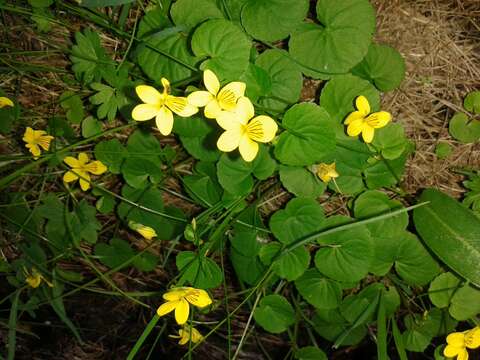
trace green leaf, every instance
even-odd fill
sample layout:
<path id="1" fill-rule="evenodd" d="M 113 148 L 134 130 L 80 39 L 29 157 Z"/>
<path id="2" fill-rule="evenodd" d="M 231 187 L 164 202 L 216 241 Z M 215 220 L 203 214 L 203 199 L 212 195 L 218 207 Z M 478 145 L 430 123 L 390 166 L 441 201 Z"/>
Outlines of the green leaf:
<path id="1" fill-rule="evenodd" d="M 354 106 L 356 98 L 361 95 L 365 96 L 369 101 L 372 111 L 377 111 L 380 106 L 380 100 L 379 93 L 371 83 L 351 74 L 336 76 L 326 84 L 321 93 L 320 102 L 321 106 L 330 114 L 330 118 L 335 129 L 337 138 L 344 139 L 349 139 L 345 132 L 345 127 L 343 123 L 348 114 L 356 110 Z"/>
<path id="2" fill-rule="evenodd" d="M 257 256 L 246 256 L 236 250 L 233 246 L 230 251 L 230 261 L 231 261 L 239 280 L 243 281 L 250 285 L 256 285 L 263 275 L 266 269 L 265 267 Z"/>
<path id="3" fill-rule="evenodd" d="M 158 32 L 168 27 L 172 27 L 172 24 L 166 13 L 165 9 L 161 6 L 157 6 L 150 10 L 146 9 L 146 13 L 140 21 L 138 26 L 137 37 L 140 38 L 145 38 Z"/>
<path id="4" fill-rule="evenodd" d="M 405 76 L 405 61 L 399 52 L 393 48 L 385 45 L 371 44 L 367 54 L 363 60 L 352 70 L 353 74 L 361 77 L 372 82 L 381 92 L 387 92 L 395 89 L 399 87 Z"/>
<path id="5" fill-rule="evenodd" d="M 223 14 L 216 4 L 215 0 L 177 0 L 171 7 L 170 12 L 173 22 L 178 26 L 183 26 L 190 29 L 204 21 L 212 19 L 223 18 Z"/>
<path id="6" fill-rule="evenodd" d="M 466 110 L 475 114 L 480 114 L 480 91 L 473 91 L 466 96 L 464 100 L 464 107 Z"/>
<path id="7" fill-rule="evenodd" d="M 342 287 L 339 283 L 324 276 L 314 268 L 307 271 L 299 278 L 295 281 L 295 285 L 298 291 L 306 301 L 317 308 L 324 309 L 333 309 L 338 307 L 342 298 Z"/>
<path id="8" fill-rule="evenodd" d="M 307 346 L 305 347 L 299 348 L 299 349 L 295 351 L 295 359 L 302 360 L 328 360 L 328 359 L 325 353 L 320 348 L 313 346 Z"/>
<path id="9" fill-rule="evenodd" d="M 297 26 L 301 24 L 308 11 L 309 5 L 308 0 L 299 0 L 295 1 L 285 0 L 249 0 L 245 5 L 242 10 L 241 16 L 242 24 L 247 32 L 254 38 L 264 41 L 273 42 L 286 38 Z"/>
<path id="10" fill-rule="evenodd" d="M 435 153 L 439 159 L 445 159 L 449 157 L 452 153 L 453 151 L 453 147 L 448 143 L 444 142 L 440 142 L 436 145 L 435 152 Z"/>
<path id="11" fill-rule="evenodd" d="M 146 252 L 141 255 L 133 260 L 133 266 L 139 270 L 139 271 L 148 272 L 153 271 L 156 267 L 159 261 L 158 257 L 154 254 L 147 252 Z"/>
<path id="12" fill-rule="evenodd" d="M 277 211 L 271 218 L 269 224 L 274 236 L 282 243 L 286 245 L 300 240 L 318 231 L 323 227 L 325 219 L 322 207 L 313 199 L 303 199 L 299 198 L 290 200 L 285 209 Z"/>
<path id="13" fill-rule="evenodd" d="M 116 174 L 120 173 L 121 166 L 126 156 L 126 148 L 122 145 L 118 139 L 112 139 L 110 140 L 102 141 L 96 144 L 94 150 L 95 158 L 101 162 L 108 167 L 109 172 Z"/>
<path id="14" fill-rule="evenodd" d="M 98 121 L 98 120 L 91 116 L 89 116 L 83 120 L 82 125 L 82 135 L 85 139 L 86 138 L 96 135 L 102 132 L 102 123 Z"/>
<path id="15" fill-rule="evenodd" d="M 306 248 L 302 246 L 294 249 L 282 255 L 275 259 L 276 256 L 280 254 L 282 246 L 280 243 L 272 242 L 261 248 L 259 255 L 261 260 L 265 265 L 269 265 L 273 260 L 273 265 L 272 269 L 275 274 L 282 278 L 292 281 L 300 277 L 308 268 L 310 261 L 310 255 Z"/>
<path id="16" fill-rule="evenodd" d="M 449 312 L 452 317 L 457 320 L 461 320 L 461 321 L 476 317 L 480 312 L 480 291 L 479 289 L 467 284 L 465 284 L 456 291 L 453 295 L 451 299 L 451 304 L 449 308 Z"/>
<path id="17" fill-rule="evenodd" d="M 103 193 L 101 197 L 97 199 L 95 206 L 98 211 L 103 214 L 107 214 L 112 213 L 116 205 L 116 201 L 114 196 L 108 193 Z"/>
<path id="18" fill-rule="evenodd" d="M 328 340 L 333 342 L 342 334 L 351 329 L 346 337 L 342 340 L 341 345 L 343 346 L 354 345 L 360 342 L 365 337 L 367 330 L 365 326 L 359 326 L 352 328 L 350 323 L 341 315 L 339 309 L 329 310 L 320 309 L 322 310 L 318 310 L 312 320 L 315 330 L 319 335 Z"/>
<path id="19" fill-rule="evenodd" d="M 373 189 L 392 186 L 399 182 L 404 174 L 406 162 L 410 149 L 407 149 L 401 156 L 393 160 L 372 158 L 370 162 L 370 166 L 366 168 L 364 172 L 366 184 L 368 188 Z"/>
<path id="20" fill-rule="evenodd" d="M 295 103 L 299 100 L 303 84 L 303 78 L 299 67 L 288 56 L 287 51 L 276 49 L 270 49 L 265 51 L 256 59 L 255 64 L 262 69 L 266 71 L 270 79 L 271 84 L 268 92 L 259 99 L 259 105 L 269 111 L 280 112 L 284 111 L 289 105 Z"/>
<path id="21" fill-rule="evenodd" d="M 103 243 L 98 243 L 95 247 L 95 255 L 101 263 L 111 268 L 115 268 L 121 265 L 126 262 L 135 255 L 135 254 L 129 243 L 124 240 L 117 238 L 113 238 L 109 244 Z"/>
<path id="22" fill-rule="evenodd" d="M 79 4 L 85 7 L 99 7 L 116 6 L 131 3 L 135 1 L 136 0 L 81 0 Z"/>
<path id="23" fill-rule="evenodd" d="M 236 25 L 228 20 L 220 19 L 214 19 L 201 24 L 192 35 L 191 46 L 194 54 L 198 57 L 207 59 L 202 62 L 200 66 L 202 70 L 209 69 L 213 71 L 220 80 L 236 80 L 247 68 L 249 61 L 251 43 L 241 29 Z"/>
<path id="24" fill-rule="evenodd" d="M 187 118 L 176 117 L 174 124 L 173 132 L 179 135 L 182 143 L 187 152 L 197 159 L 210 162 L 216 161 L 222 153 L 217 149 L 216 142 L 219 136 L 220 132 L 215 123 L 210 120 L 194 115 L 193 117 Z"/>
<path id="25" fill-rule="evenodd" d="M 190 251 L 183 251 L 178 254 L 176 258 L 176 265 L 181 275 L 179 282 L 181 284 L 187 282 L 197 288 L 206 289 L 218 287 L 223 279 L 223 274 L 219 266 L 214 261 L 209 258 Z"/>
<path id="26" fill-rule="evenodd" d="M 219 182 L 226 191 L 235 195 L 245 195 L 250 192 L 254 184 L 253 175 L 262 181 L 272 175 L 276 168 L 276 162 L 274 161 L 265 145 L 261 145 L 257 157 L 251 162 L 247 162 L 238 156 L 232 156 L 232 154 L 223 154 L 217 164 L 217 173 Z"/>
<path id="27" fill-rule="evenodd" d="M 78 204 L 73 212 L 67 214 L 67 221 L 69 222 L 70 230 L 70 235 L 76 246 L 80 245 L 81 240 L 84 240 L 91 244 L 97 243 L 97 231 L 101 229 L 101 225 L 96 218 L 96 208 L 88 204 L 84 198 Z"/>
<path id="28" fill-rule="evenodd" d="M 127 184 L 133 187 L 138 189 L 142 189 L 146 187 L 149 183 L 156 184 L 160 183 L 163 177 L 160 167 L 156 164 L 148 160 L 144 159 L 127 158 L 122 166 L 122 173 L 125 180 Z"/>
<path id="29" fill-rule="evenodd" d="M 126 97 L 121 90 L 124 85 L 125 87 L 129 79 L 120 79 L 122 80 L 114 79 L 111 80 L 118 80 L 117 86 L 114 87 L 99 83 L 93 83 L 89 86 L 97 92 L 89 98 L 90 102 L 95 105 L 99 105 L 96 112 L 99 119 L 103 119 L 107 118 L 110 123 L 115 119 L 117 113 L 128 101 Z"/>
<path id="30" fill-rule="evenodd" d="M 127 158 L 139 160 L 145 159 L 155 164 L 159 167 L 161 166 L 160 154 L 162 153 L 162 149 L 158 140 L 151 132 L 138 129 L 131 134 L 128 139 L 127 144 L 127 149 L 128 153 Z"/>
<path id="31" fill-rule="evenodd" d="M 166 29 L 149 36 L 144 39 L 145 43 L 140 44 L 138 48 L 138 64 L 148 77 L 157 83 L 160 83 L 161 78 L 165 77 L 171 82 L 178 82 L 183 81 L 189 78 L 193 75 L 192 69 L 199 59 L 192 54 L 188 45 L 188 34 L 183 31 L 183 28 L 177 27 Z"/>
<path id="32" fill-rule="evenodd" d="M 461 281 L 459 278 L 452 273 L 447 272 L 439 275 L 432 281 L 429 287 L 428 292 L 429 297 L 431 301 L 436 307 L 441 308 L 445 308 L 449 306 L 451 302 L 453 296 L 457 289 L 459 288 Z"/>
<path id="33" fill-rule="evenodd" d="M 452 118 L 449 123 L 449 131 L 452 136 L 457 140 L 463 143 L 472 143 L 478 141 L 480 137 L 480 121 L 473 119 L 469 119 L 467 115 L 463 113 L 456 113 Z"/>
<path id="34" fill-rule="evenodd" d="M 429 312 L 424 313 L 423 315 L 417 314 L 405 316 L 404 321 L 407 330 L 402 334 L 405 347 L 408 351 L 423 352 L 430 343 L 433 337 L 440 335 L 441 328 L 445 326 L 446 321 L 448 321 L 439 309 L 434 308 Z M 453 331 L 454 327 L 450 330 Z"/>
<path id="35" fill-rule="evenodd" d="M 469 180 L 463 182 L 464 187 L 470 191 L 465 192 L 465 197 L 462 203 L 471 208 L 476 214 L 480 214 L 480 176 L 477 174 L 472 174 L 469 176 Z"/>
<path id="36" fill-rule="evenodd" d="M 325 275 L 337 281 L 357 281 L 366 276 L 374 257 L 373 247 L 373 243 L 368 229 L 364 226 L 319 237 L 317 240 L 319 244 L 325 246 L 318 250 L 315 256 L 315 264 L 318 270 Z M 327 228 L 333 227 L 350 222 L 352 219 L 342 216 L 334 216 L 327 219 L 323 225 Z"/>
<path id="37" fill-rule="evenodd" d="M 368 0 L 347 0 L 332 2 L 328 0 L 318 0 L 316 7 L 317 17 L 322 26 L 311 23 L 305 23 L 301 26 L 291 35 L 289 43 L 289 51 L 295 59 L 310 70 L 328 74 L 336 74 L 345 73 L 361 61 L 367 53 L 375 28 L 375 11 Z"/>
<path id="38" fill-rule="evenodd" d="M 372 310 L 370 305 L 379 300 L 379 294 L 384 290 L 384 286 L 379 283 L 375 283 L 369 285 L 361 290 L 358 294 L 349 295 L 345 297 L 339 309 L 342 315 L 348 322 L 353 324 L 360 319 L 361 323 L 368 323 L 374 320 L 375 313 Z"/>
<path id="39" fill-rule="evenodd" d="M 172 238 L 183 231 L 184 223 L 176 220 L 166 218 L 158 213 L 161 213 L 178 217 L 183 218 L 182 212 L 175 208 L 164 208 L 163 201 L 162 192 L 154 188 L 144 189 L 135 189 L 126 185 L 122 189 L 122 196 L 138 205 L 142 208 L 123 202 L 117 208 L 118 213 L 120 218 L 138 223 L 151 227 L 156 231 L 159 239 L 164 240 L 168 240 Z"/>
<path id="40" fill-rule="evenodd" d="M 480 220 L 470 211 L 461 204 L 447 195 L 435 189 L 425 189 L 419 199 L 420 203 L 428 200 L 429 204 L 415 209 L 413 213 L 414 224 L 417 231 L 427 246 L 449 267 L 464 278 L 476 285 L 480 286 L 480 247 L 478 240 L 480 237 Z"/>
<path id="41" fill-rule="evenodd" d="M 322 108 L 312 103 L 302 103 L 293 106 L 286 112 L 282 120 L 282 125 L 286 130 L 279 136 L 278 141 L 275 147 L 275 156 L 284 164 L 298 166 L 312 165 L 320 161 L 327 155 L 335 149 L 335 140 L 334 131 L 330 124 L 328 113 Z"/>
<path id="42" fill-rule="evenodd" d="M 398 123 L 391 123 L 386 126 L 375 131 L 375 136 L 372 143 L 385 159 L 389 160 L 393 160 L 401 156 L 404 152 L 406 148 L 408 143 L 404 133 L 404 129 L 402 125 Z"/>
<path id="43" fill-rule="evenodd" d="M 33 7 L 41 8 L 48 7 L 53 4 L 54 0 L 28 0 L 28 3 Z"/>
<path id="44" fill-rule="evenodd" d="M 79 124 L 84 117 L 84 110 L 83 103 L 79 95 L 75 94 L 73 91 L 65 91 L 60 97 L 60 104 L 62 108 L 66 111 L 66 117 L 69 122 L 75 124 Z"/>
<path id="45" fill-rule="evenodd" d="M 204 162 L 198 162 L 195 167 L 195 171 L 193 175 L 183 177 L 182 179 L 185 189 L 197 203 L 206 207 L 210 207 L 219 202 L 221 199 L 223 191 L 218 181 L 216 173 L 216 168 L 214 163 Z"/>
<path id="46" fill-rule="evenodd" d="M 254 315 L 255 320 L 262 328 L 271 333 L 280 333 L 286 331 L 288 327 L 292 325 L 295 321 L 295 314 L 294 310 L 288 301 L 283 296 L 277 295 L 268 295 L 261 299 L 258 306 L 255 310 Z"/>
<path id="47" fill-rule="evenodd" d="M 253 102 L 257 102 L 260 97 L 264 97 L 271 93 L 272 89 L 272 79 L 267 71 L 261 67 L 250 63 L 247 68 L 247 70 L 241 75 L 242 76 L 238 79 L 246 84 L 246 96 Z"/>
<path id="48" fill-rule="evenodd" d="M 299 197 L 312 198 L 316 198 L 323 194 L 326 188 L 326 186 L 315 174 L 303 167 L 285 166 L 279 166 L 279 173 L 282 184 L 288 191 Z"/>
<path id="49" fill-rule="evenodd" d="M 114 63 L 110 57 L 106 53 L 105 49 L 102 47 L 98 33 L 88 28 L 81 32 L 76 32 L 75 35 L 76 45 L 72 46 L 70 58 L 73 64 L 72 69 L 75 73 L 76 77 L 84 84 L 88 84 L 94 81 L 99 82 L 103 76 L 104 71 L 109 67 L 113 67 Z"/>

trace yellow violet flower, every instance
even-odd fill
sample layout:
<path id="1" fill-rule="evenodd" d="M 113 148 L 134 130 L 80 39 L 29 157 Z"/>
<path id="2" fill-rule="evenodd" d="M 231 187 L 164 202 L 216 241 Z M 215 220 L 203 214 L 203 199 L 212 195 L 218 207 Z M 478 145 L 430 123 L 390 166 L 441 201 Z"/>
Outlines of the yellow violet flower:
<path id="1" fill-rule="evenodd" d="M 89 173 L 95 175 L 100 175 L 107 171 L 107 167 L 100 161 L 96 160 L 96 161 L 89 162 L 88 154 L 82 152 L 78 155 L 78 159 L 70 156 L 65 157 L 63 161 L 70 167 L 73 169 L 66 172 L 63 177 L 63 181 L 67 183 L 75 181 L 79 179 L 80 186 L 83 191 L 89 190 L 90 186 L 90 177 Z"/>
<path id="2" fill-rule="evenodd" d="M 188 103 L 187 98 L 183 97 L 177 97 L 169 94 L 170 90 L 170 83 L 166 78 L 162 78 L 163 92 L 161 93 L 151 86 L 143 85 L 136 86 L 136 92 L 139 97 L 144 103 L 136 106 L 132 112 L 132 118 L 137 121 L 146 121 L 155 118 L 157 128 L 165 136 L 170 134 L 172 130 L 174 121 L 173 114 L 174 113 L 182 117 L 188 117 L 198 112 L 198 108 Z"/>
<path id="3" fill-rule="evenodd" d="M 180 345 L 184 345 L 188 343 L 190 339 L 192 343 L 197 343 L 203 340 L 203 337 L 199 331 L 193 327 L 189 326 L 184 326 L 183 328 L 178 330 L 178 335 L 170 335 L 168 336 L 172 338 L 176 338 L 180 339 L 178 343 Z"/>
<path id="4" fill-rule="evenodd" d="M 53 287 L 53 284 L 51 283 L 40 273 L 38 271 L 36 268 L 32 268 L 30 273 L 26 268 L 24 268 L 25 280 L 30 287 L 34 288 L 38 288 L 43 280 L 49 287 Z"/>
<path id="5" fill-rule="evenodd" d="M 231 111 L 235 109 L 238 99 L 244 96 L 246 84 L 242 82 L 231 82 L 220 89 L 220 83 L 216 75 L 210 70 L 205 70 L 203 74 L 203 81 L 207 91 L 196 91 L 190 94 L 187 98 L 190 104 L 199 107 L 205 107 L 204 112 L 205 117 L 212 119 L 216 119 L 222 110 Z"/>
<path id="6" fill-rule="evenodd" d="M 174 310 L 175 310 L 175 316 L 176 322 L 180 325 L 185 324 L 188 319 L 190 309 L 189 308 L 189 304 L 202 308 L 211 304 L 212 302 L 211 298 L 205 290 L 188 287 L 180 287 L 172 289 L 163 295 L 163 298 L 168 301 L 164 303 L 157 309 L 157 315 L 161 317 Z"/>
<path id="7" fill-rule="evenodd" d="M 2 108 L 6 106 L 14 107 L 14 105 L 13 101 L 6 97 L 0 97 L 0 108 Z"/>
<path id="8" fill-rule="evenodd" d="M 313 166 L 313 170 L 316 175 L 325 183 L 327 183 L 333 178 L 337 178 L 339 175 L 337 171 L 336 170 L 336 165 L 334 161 L 333 163 L 329 164 L 323 163 L 316 165 Z"/>
<path id="9" fill-rule="evenodd" d="M 457 360 L 468 360 L 469 356 L 467 349 L 475 349 L 480 347 L 480 328 L 478 326 L 472 329 L 462 332 L 455 332 L 448 335 L 446 339 L 447 345 L 444 349 L 444 356 L 451 358 L 457 357 Z"/>
<path id="10" fill-rule="evenodd" d="M 141 235 L 146 239 L 151 241 L 153 237 L 157 237 L 156 231 L 152 228 L 139 223 L 133 222 L 134 221 L 129 221 L 129 227 L 133 230 L 137 232 Z"/>
<path id="11" fill-rule="evenodd" d="M 347 134 L 353 137 L 358 136 L 360 133 L 365 143 L 371 143 L 374 136 L 374 130 L 386 126 L 388 122 L 390 122 L 392 117 L 390 113 L 383 111 L 371 113 L 370 105 L 366 97 L 362 96 L 356 97 L 356 106 L 357 110 L 349 114 L 344 123 L 347 127 Z"/>
<path id="12" fill-rule="evenodd" d="M 217 146 L 221 151 L 228 152 L 232 151 L 238 148 L 243 159 L 248 162 L 252 161 L 256 157 L 259 147 L 257 142 L 265 143 L 273 140 L 277 131 L 278 127 L 275 121 L 270 117 L 263 115 L 254 117 L 254 108 L 250 100 L 245 97 L 243 97 L 238 100 L 237 106 L 234 112 L 229 112 L 225 111 L 221 112 L 217 118 L 217 122 L 225 131 L 219 138 L 217 142 Z"/>
<path id="13" fill-rule="evenodd" d="M 35 130 L 29 127 L 27 127 L 24 134 L 22 140 L 26 143 L 25 147 L 31 152 L 35 159 L 39 159 L 38 158 L 41 154 L 41 147 L 46 151 L 49 149 L 50 143 L 54 137 L 49 135 L 43 130 Z"/>

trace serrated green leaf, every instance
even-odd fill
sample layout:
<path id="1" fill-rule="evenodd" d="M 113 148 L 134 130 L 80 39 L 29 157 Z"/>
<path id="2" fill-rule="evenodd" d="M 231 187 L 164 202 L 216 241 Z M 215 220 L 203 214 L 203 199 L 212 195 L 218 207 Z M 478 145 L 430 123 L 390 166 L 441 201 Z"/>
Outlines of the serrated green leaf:
<path id="1" fill-rule="evenodd" d="M 242 24 L 247 32 L 254 38 L 264 41 L 273 42 L 286 38 L 297 26 L 301 24 L 307 13 L 309 5 L 308 0 L 299 0 L 295 1 L 285 0 L 258 0 L 254 1 L 248 1 L 242 9 L 241 18 Z"/>
<path id="2" fill-rule="evenodd" d="M 371 44 L 367 54 L 363 60 L 358 65 L 352 69 L 352 73 L 370 81 L 382 92 L 387 92 L 395 89 L 399 87 L 405 76 L 405 61 L 399 52 L 393 48 L 385 45 Z"/>
<path id="3" fill-rule="evenodd" d="M 214 261 L 209 258 L 190 251 L 183 251 L 178 254 L 176 258 L 176 265 L 181 274 L 179 282 L 182 283 L 189 282 L 193 287 L 204 289 L 215 288 L 222 282 L 223 274 L 219 266 Z"/>
<path id="4" fill-rule="evenodd" d="M 97 231 L 100 230 L 102 226 L 96 218 L 96 208 L 88 204 L 86 200 L 84 199 L 78 203 L 73 212 L 67 214 L 67 220 L 69 223 L 70 235 L 75 245 L 79 246 L 81 241 L 84 240 L 89 243 L 92 244 L 96 243 L 97 239 Z"/>
<path id="5" fill-rule="evenodd" d="M 220 19 L 214 19 L 201 24 L 192 35 L 191 46 L 194 54 L 200 58 L 208 58 L 201 63 L 200 67 L 202 70 L 209 69 L 213 71 L 220 80 L 235 80 L 247 69 L 249 62 L 251 43 L 241 29 L 236 25 L 228 20 Z"/>
<path id="6" fill-rule="evenodd" d="M 334 131 L 330 124 L 328 113 L 322 108 L 312 103 L 302 103 L 293 106 L 286 112 L 282 120 L 282 125 L 286 130 L 279 136 L 278 141 L 275 147 L 275 156 L 284 164 L 288 165 L 301 166 L 312 165 L 320 161 L 335 149 L 335 140 Z"/>
<path id="7" fill-rule="evenodd" d="M 106 165 L 111 173 L 116 174 L 120 173 L 121 166 L 127 153 L 125 148 L 118 139 L 112 139 L 110 140 L 102 141 L 96 144 L 94 150 L 95 158 L 100 161 L 105 165 Z"/>
<path id="8" fill-rule="evenodd" d="M 65 91 L 60 97 L 60 104 L 62 108 L 66 111 L 66 117 L 68 121 L 74 124 L 79 124 L 84 117 L 84 110 L 83 103 L 79 95 L 75 94 L 73 91 Z"/>
<path id="9" fill-rule="evenodd" d="M 267 331 L 273 333 L 280 333 L 286 331 L 288 327 L 295 322 L 295 312 L 290 304 L 283 296 L 277 295 L 268 295 L 261 299 L 257 308 L 255 309 L 254 316 L 255 321 L 263 328 Z"/>

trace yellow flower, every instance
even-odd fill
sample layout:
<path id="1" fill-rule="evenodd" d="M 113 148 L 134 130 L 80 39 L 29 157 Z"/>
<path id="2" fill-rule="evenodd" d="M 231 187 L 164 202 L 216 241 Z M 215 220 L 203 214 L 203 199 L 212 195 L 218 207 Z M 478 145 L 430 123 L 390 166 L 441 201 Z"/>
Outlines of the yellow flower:
<path id="1" fill-rule="evenodd" d="M 77 159 L 71 156 L 65 157 L 63 161 L 73 169 L 66 172 L 63 177 L 63 181 L 67 183 L 75 181 L 79 179 L 80 186 L 83 191 L 89 190 L 90 186 L 90 177 L 89 173 L 96 175 L 100 175 L 107 171 L 107 167 L 100 161 L 95 161 L 89 162 L 89 156 L 85 153 L 80 153 Z"/>
<path id="2" fill-rule="evenodd" d="M 347 135 L 354 137 L 361 134 L 365 143 L 371 143 L 374 136 L 374 130 L 385 126 L 392 118 L 391 114 L 385 111 L 376 112 L 370 114 L 371 109 L 367 98 L 363 96 L 356 97 L 356 106 L 357 110 L 349 114 L 344 123 L 347 127 Z"/>
<path id="3" fill-rule="evenodd" d="M 250 99 L 243 97 L 238 100 L 237 106 L 234 112 L 222 111 L 217 118 L 218 124 L 226 131 L 218 138 L 217 145 L 220 150 L 226 152 L 234 151 L 238 146 L 241 155 L 245 161 L 250 162 L 256 157 L 259 147 L 257 142 L 265 143 L 273 140 L 278 128 L 277 124 L 272 118 L 262 115 L 253 118 L 254 114 L 254 109 Z"/>
<path id="4" fill-rule="evenodd" d="M 32 268 L 30 273 L 25 267 L 24 270 L 25 280 L 30 287 L 34 288 L 38 288 L 43 280 L 49 287 L 53 287 L 53 284 L 51 283 L 43 277 L 43 275 L 38 272 L 36 268 Z"/>
<path id="5" fill-rule="evenodd" d="M 183 328 L 178 330 L 178 335 L 170 335 L 168 336 L 172 338 L 176 338 L 180 339 L 178 343 L 180 345 L 184 345 L 188 343 L 190 339 L 192 343 L 197 343 L 203 340 L 203 337 L 199 331 L 193 327 L 189 326 L 184 326 Z"/>
<path id="6" fill-rule="evenodd" d="M 332 178 L 337 178 L 339 175 L 337 171 L 336 170 L 336 165 L 334 161 L 332 164 L 320 163 L 322 164 L 315 165 L 312 167 L 314 172 L 324 183 L 328 183 Z"/>
<path id="7" fill-rule="evenodd" d="M 187 321 L 189 314 L 189 304 L 202 308 L 211 304 L 212 302 L 211 298 L 205 290 L 188 287 L 180 287 L 178 288 L 174 288 L 163 295 L 163 298 L 168 301 L 164 303 L 157 309 L 157 315 L 161 317 L 174 310 L 175 310 L 175 319 L 179 325 L 183 325 Z"/>
<path id="8" fill-rule="evenodd" d="M 468 360 L 469 355 L 466 348 L 473 349 L 480 347 L 480 328 L 478 326 L 472 329 L 462 332 L 455 332 L 448 335 L 446 339 L 447 345 L 444 349 L 444 356 L 451 358 L 457 357 L 457 360 Z"/>
<path id="9" fill-rule="evenodd" d="M 169 95 L 170 89 L 170 84 L 168 80 L 162 77 L 163 92 L 161 93 L 151 86 L 143 85 L 136 86 L 136 92 L 139 97 L 144 103 L 136 106 L 132 112 L 132 118 L 137 121 L 144 121 L 149 120 L 155 117 L 156 125 L 160 132 L 165 136 L 170 134 L 172 130 L 174 121 L 173 114 L 174 113 L 182 117 L 188 117 L 198 112 L 198 108 L 188 103 L 187 98 Z"/>
<path id="10" fill-rule="evenodd" d="M 218 117 L 222 110 L 231 111 L 235 109 L 238 99 L 244 96 L 246 85 L 242 82 L 232 82 L 220 89 L 220 84 L 216 75 L 210 70 L 205 70 L 203 74 L 203 80 L 207 91 L 196 91 L 190 94 L 187 98 L 190 104 L 199 107 L 205 107 L 204 112 L 206 118 L 214 119 Z"/>
<path id="11" fill-rule="evenodd" d="M 157 236 L 156 231 L 152 228 L 139 223 L 136 223 L 132 221 L 129 221 L 129 226 L 132 230 L 136 231 L 144 237 L 144 238 L 148 240 L 152 240 L 152 238 Z"/>
<path id="12" fill-rule="evenodd" d="M 55 137 L 46 134 L 46 132 L 42 130 L 34 130 L 27 126 L 22 140 L 26 143 L 25 147 L 31 152 L 35 160 L 41 155 L 41 151 L 40 147 L 47 151 L 49 148 L 51 140 Z"/>
<path id="13" fill-rule="evenodd" d="M 13 101 L 6 97 L 0 97 L 0 108 L 2 108 L 6 106 L 14 107 L 14 105 Z"/>

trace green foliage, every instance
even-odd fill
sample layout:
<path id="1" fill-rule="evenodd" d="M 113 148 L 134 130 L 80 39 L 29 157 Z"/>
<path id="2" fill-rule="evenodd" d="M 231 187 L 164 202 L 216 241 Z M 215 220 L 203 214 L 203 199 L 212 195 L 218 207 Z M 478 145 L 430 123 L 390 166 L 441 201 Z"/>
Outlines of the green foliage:
<path id="1" fill-rule="evenodd" d="M 131 260 L 135 256 L 135 252 L 131 247 L 129 243 L 124 240 L 116 238 L 113 238 L 109 244 L 104 243 L 100 243 L 95 246 L 95 255 L 101 263 L 111 268 L 115 268 L 125 264 L 125 263 L 129 263 L 141 271 L 151 271 L 157 266 L 158 258 L 147 252 Z"/>
<path id="2" fill-rule="evenodd" d="M 126 4 L 134 2 L 134 0 L 81 0 L 80 4 L 83 6 L 88 7 L 99 7 L 116 6 L 124 4 Z"/>
<path id="3" fill-rule="evenodd" d="M 82 135 L 85 139 L 86 138 L 99 134 L 102 132 L 102 123 L 98 121 L 98 120 L 91 116 L 90 116 L 86 118 L 82 121 L 81 129 L 82 127 Z"/>
<path id="4" fill-rule="evenodd" d="M 254 318 L 257 323 L 266 330 L 272 333 L 280 333 L 286 331 L 288 327 L 294 323 L 295 319 L 295 314 L 293 308 L 283 296 L 277 295 L 268 295 L 261 299 L 257 308 L 254 313 Z"/>
<path id="5" fill-rule="evenodd" d="M 460 112 L 456 112 L 450 121 L 449 126 L 449 132 L 453 137 L 463 143 L 472 143 L 478 141 L 480 138 L 480 121 L 475 118 L 470 118 L 466 113 Z M 476 115 L 480 114 L 480 91 L 474 91 L 467 95 L 464 100 L 464 106 L 465 110 Z"/>
<path id="6" fill-rule="evenodd" d="M 447 143 L 443 142 L 439 142 L 441 143 L 438 143 L 435 149 L 435 153 L 439 159 L 445 159 L 449 157 L 453 151 L 453 149 L 451 145 Z"/>
<path id="7" fill-rule="evenodd" d="M 188 283 L 195 287 L 205 289 L 214 288 L 220 285 L 223 278 L 222 272 L 219 266 L 211 259 L 205 256 L 189 251 L 183 251 L 178 254 L 176 258 L 176 264 L 181 276 L 179 280 L 179 284 Z"/>
<path id="8" fill-rule="evenodd" d="M 325 192 L 326 186 L 315 174 L 303 167 L 291 166 L 282 166 L 279 167 L 279 173 L 282 184 L 288 191 L 299 197 L 316 198 Z"/>
<path id="9" fill-rule="evenodd" d="M 466 96 L 464 100 L 464 108 L 468 111 L 475 114 L 480 114 L 480 91 L 473 91 Z"/>
<path id="10" fill-rule="evenodd" d="M 65 91 L 60 97 L 60 104 L 66 112 L 66 117 L 68 121 L 74 124 L 79 124 L 84 118 L 84 109 L 82 101 L 79 95 L 74 93 L 73 91 Z"/>
<path id="11" fill-rule="evenodd" d="M 465 194 L 463 202 L 467 207 L 471 208 L 477 216 L 480 212 L 480 177 L 478 173 L 469 175 L 468 180 L 464 181 L 463 184 L 468 191 Z"/>

